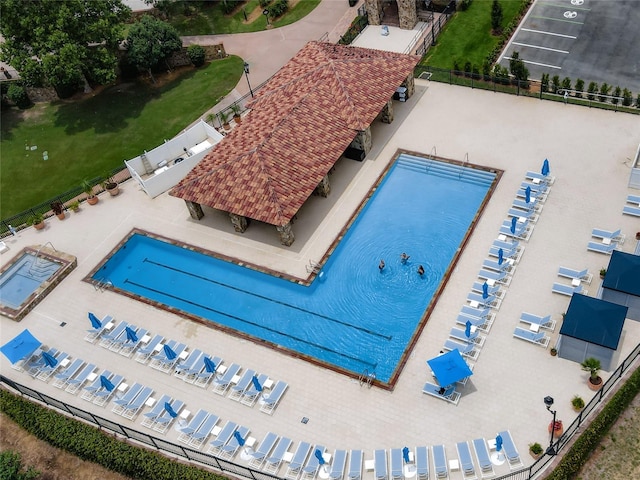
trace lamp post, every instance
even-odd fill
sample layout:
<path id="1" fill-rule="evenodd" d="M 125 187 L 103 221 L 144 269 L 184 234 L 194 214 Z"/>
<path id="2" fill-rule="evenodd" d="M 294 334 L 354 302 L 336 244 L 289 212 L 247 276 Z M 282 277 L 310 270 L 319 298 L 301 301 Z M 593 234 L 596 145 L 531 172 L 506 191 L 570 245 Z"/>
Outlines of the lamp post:
<path id="1" fill-rule="evenodd" d="M 262 13 L 265 15 L 266 19 L 266 25 L 268 29 L 270 27 L 269 18 L 269 11 L 268 9 L 264 9 Z"/>
<path id="2" fill-rule="evenodd" d="M 251 86 L 248 75 L 249 73 L 249 64 L 246 62 L 244 62 L 244 70 L 246 78 L 250 92 L 252 99 L 254 96 L 254 94 L 252 89 Z"/>
<path id="3" fill-rule="evenodd" d="M 550 396 L 544 397 L 544 402 L 548 411 L 552 413 L 553 417 L 552 426 L 551 424 L 550 443 L 548 448 L 546 451 L 547 454 L 552 455 L 556 455 L 555 448 L 554 450 L 553 443 L 554 436 L 556 421 L 556 416 L 557 410 L 551 410 L 551 407 L 554 403 L 554 399 Z"/>

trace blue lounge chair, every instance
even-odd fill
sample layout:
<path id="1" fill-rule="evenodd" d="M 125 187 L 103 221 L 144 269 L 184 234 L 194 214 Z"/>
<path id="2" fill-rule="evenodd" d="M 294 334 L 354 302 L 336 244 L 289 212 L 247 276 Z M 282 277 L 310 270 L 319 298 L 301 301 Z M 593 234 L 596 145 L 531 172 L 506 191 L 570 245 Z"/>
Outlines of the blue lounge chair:
<path id="1" fill-rule="evenodd" d="M 302 469 L 302 474 L 301 478 L 304 480 L 310 480 L 314 479 L 317 474 L 320 467 L 320 462 L 317 456 L 316 452 L 319 451 L 324 460 L 324 456 L 326 448 L 322 445 L 317 445 L 311 449 L 311 454 L 307 460 L 305 465 Z"/>
<path id="2" fill-rule="evenodd" d="M 59 369 L 65 367 L 69 362 L 68 357 L 70 356 L 64 352 L 57 352 L 55 356 L 56 364 L 53 366 L 44 365 L 39 368 L 36 378 L 43 381 L 48 381 L 52 375 L 54 375 Z"/>
<path id="3" fill-rule="evenodd" d="M 244 392 L 240 400 L 241 403 L 248 406 L 253 406 L 261 395 L 262 391 L 257 389 L 255 383 L 254 385 L 253 380 L 248 387 Z M 259 385 L 264 386 L 266 382 L 269 378 L 267 374 L 261 374 L 257 376 L 257 381 Z"/>
<path id="4" fill-rule="evenodd" d="M 610 255 L 613 251 L 617 249 L 617 243 L 613 242 L 609 245 L 602 243 L 590 241 L 587 246 L 587 250 L 605 254 Z"/>
<path id="5" fill-rule="evenodd" d="M 487 292 L 490 296 L 492 295 L 501 299 L 503 291 L 500 290 L 501 286 L 495 284 L 492 286 L 487 285 Z M 484 282 L 474 282 L 472 288 L 472 292 L 483 293 L 483 288 Z"/>
<path id="6" fill-rule="evenodd" d="M 219 420 L 218 415 L 210 414 L 200 427 L 192 434 L 189 442 L 189 446 L 198 450 L 201 446 L 207 439 L 215 427 Z"/>
<path id="7" fill-rule="evenodd" d="M 73 376 L 77 374 L 84 364 L 84 360 L 78 358 L 73 361 L 64 371 L 55 375 L 55 379 L 52 385 L 57 388 L 65 388 L 68 382 Z"/>
<path id="8" fill-rule="evenodd" d="M 509 285 L 511 278 L 508 271 L 497 272 L 489 270 L 481 269 L 479 272 L 478 277 L 485 280 L 492 280 L 495 282 L 500 283 L 504 285 Z"/>
<path id="9" fill-rule="evenodd" d="M 468 321 L 479 330 L 487 334 L 490 330 L 493 322 L 493 318 L 480 318 L 468 316 L 462 313 L 457 316 L 456 323 L 458 324 L 466 326 L 467 321 Z"/>
<path id="10" fill-rule="evenodd" d="M 347 456 L 347 450 L 335 450 L 329 472 L 329 480 L 340 480 L 343 478 L 346 464 Z"/>
<path id="11" fill-rule="evenodd" d="M 112 372 L 108 370 L 104 370 L 100 375 L 97 375 L 91 384 L 83 388 L 83 392 L 81 398 L 88 401 L 92 401 L 94 397 L 96 392 L 102 388 L 100 377 L 103 376 L 107 378 L 112 377 Z"/>
<path id="12" fill-rule="evenodd" d="M 640 207 L 637 207 L 627 205 L 623 207 L 623 209 L 622 213 L 628 215 L 639 217 L 640 217 Z"/>
<path id="13" fill-rule="evenodd" d="M 173 368 L 181 361 L 184 352 L 186 357 L 186 350 L 187 348 L 186 344 L 177 342 L 173 340 L 167 343 L 167 346 L 172 349 L 175 354 L 175 358 L 169 358 L 166 354 L 164 348 L 160 350 L 159 354 L 152 357 L 152 360 L 149 365 L 152 368 L 165 373 L 170 373 Z"/>
<path id="14" fill-rule="evenodd" d="M 239 436 L 242 440 L 243 445 L 249 435 L 249 428 L 243 426 L 239 426 L 234 433 L 227 443 L 223 446 L 219 453 L 220 457 L 226 460 L 230 460 L 234 457 L 241 445 L 238 439 Z"/>
<path id="15" fill-rule="evenodd" d="M 362 480 L 363 454 L 363 450 L 351 450 L 350 455 L 350 460 L 348 470 L 348 480 Z"/>
<path id="16" fill-rule="evenodd" d="M 233 379 L 237 374 L 241 368 L 237 363 L 233 363 L 225 372 L 221 378 L 216 378 L 213 382 L 213 392 L 220 395 L 224 395 L 227 391 Z"/>
<path id="17" fill-rule="evenodd" d="M 537 325 L 541 328 L 544 328 L 553 331 L 555 327 L 556 323 L 551 317 L 551 315 L 547 315 L 543 317 L 533 314 L 526 312 L 521 313 L 520 321 L 527 324 L 532 325 Z"/>
<path id="18" fill-rule="evenodd" d="M 531 201 L 528 203 L 524 200 L 517 198 L 516 197 L 512 203 L 512 208 L 518 208 L 523 210 L 534 211 L 540 214 L 541 208 L 542 210 L 542 205 L 536 202 Z"/>
<path id="19" fill-rule="evenodd" d="M 199 409 L 193 417 L 186 426 L 179 428 L 180 433 L 177 440 L 183 443 L 188 444 L 191 439 L 192 434 L 198 430 L 198 429 L 204 422 L 210 413 L 203 409 Z"/>
<path id="20" fill-rule="evenodd" d="M 122 396 L 114 401 L 114 407 L 112 408 L 112 412 L 120 414 L 117 407 L 119 406 L 123 407 L 132 402 L 140 392 L 144 386 L 136 382 L 136 383 L 129 388 Z"/>
<path id="21" fill-rule="evenodd" d="M 545 193 L 532 191 L 530 195 L 530 202 L 542 203 L 546 200 L 547 196 L 546 191 Z M 518 198 L 526 199 L 526 188 L 519 188 L 515 196 Z"/>
<path id="22" fill-rule="evenodd" d="M 390 462 L 391 480 L 403 480 L 404 476 L 403 468 L 404 466 L 403 460 L 402 449 L 398 448 L 390 449 Z"/>
<path id="23" fill-rule="evenodd" d="M 458 350 L 462 356 L 474 359 L 478 357 L 479 350 L 476 349 L 476 345 L 474 343 L 470 343 L 465 345 L 455 342 L 451 340 L 446 340 L 443 349 L 448 351 L 456 349 Z"/>
<path id="24" fill-rule="evenodd" d="M 179 365 L 175 367 L 174 376 L 184 378 L 195 365 L 198 360 L 200 359 L 203 354 L 203 351 L 199 349 L 194 349 L 189 355 L 184 362 Z"/>
<path id="25" fill-rule="evenodd" d="M 437 479 L 445 478 L 444 479 L 448 478 L 448 468 L 445 449 L 444 445 L 436 445 L 432 447 L 433 452 L 434 468 Z"/>
<path id="26" fill-rule="evenodd" d="M 461 394 L 455 390 L 455 386 L 444 387 L 434 384 L 430 382 L 426 382 L 423 387 L 422 391 L 423 393 L 457 405 L 460 398 Z"/>
<path id="27" fill-rule="evenodd" d="M 132 420 L 136 417 L 139 411 L 144 407 L 151 396 L 154 390 L 150 387 L 143 387 L 140 391 L 135 397 L 134 400 L 124 406 L 121 415 L 125 418 Z"/>
<path id="28" fill-rule="evenodd" d="M 547 193 L 548 189 L 547 185 L 543 183 L 536 183 L 524 181 L 521 184 L 520 188 L 524 190 L 528 187 L 530 188 L 532 194 L 543 194 Z"/>
<path id="29" fill-rule="evenodd" d="M 614 231 L 609 231 L 597 228 L 592 229 L 592 237 L 604 240 L 605 239 L 622 244 L 624 243 L 625 235 L 621 233 L 621 229 Z"/>
<path id="30" fill-rule="evenodd" d="M 100 347 L 109 348 L 122 334 L 126 338 L 125 328 L 130 325 L 125 321 L 120 321 L 120 323 L 110 332 L 101 336 L 99 343 Z"/>
<path id="31" fill-rule="evenodd" d="M 502 239 L 498 238 L 493 242 L 492 246 L 499 248 L 503 248 L 503 250 L 515 249 L 519 250 L 523 250 L 524 248 L 518 240 L 508 239 Z"/>
<path id="32" fill-rule="evenodd" d="M 495 296 L 489 295 L 486 299 L 479 293 L 472 292 L 468 294 L 467 299 L 472 305 L 476 304 L 479 306 L 489 307 L 492 308 L 499 309 L 501 305 L 501 300 Z"/>
<path id="33" fill-rule="evenodd" d="M 524 466 L 509 431 L 498 432 L 503 440 L 503 447 L 505 455 L 509 464 L 510 469 L 513 470 Z"/>
<path id="34" fill-rule="evenodd" d="M 485 269 L 493 270 L 497 272 L 501 272 L 503 271 L 512 269 L 514 263 L 512 259 L 505 258 L 501 265 L 496 261 L 498 260 L 486 259 L 483 261 L 482 268 Z"/>
<path id="35" fill-rule="evenodd" d="M 165 409 L 159 417 L 157 417 L 155 422 L 153 426 L 153 430 L 161 433 L 165 433 L 166 431 L 176 418 Z M 176 416 L 179 415 L 182 408 L 184 406 L 184 402 L 175 398 L 170 404 L 171 407 Z"/>
<path id="36" fill-rule="evenodd" d="M 165 403 L 172 402 L 172 396 L 165 394 L 158 400 L 150 411 L 143 414 L 143 419 L 140 425 L 150 428 L 152 428 L 157 418 L 163 413 L 165 408 Z"/>
<path id="37" fill-rule="evenodd" d="M 74 394 L 79 390 L 83 388 L 84 384 L 93 373 L 96 368 L 96 364 L 87 364 L 77 375 L 67 381 L 67 385 L 65 391 L 69 393 Z"/>
<path id="38" fill-rule="evenodd" d="M 284 478 L 291 480 L 297 480 L 301 473 L 302 468 L 311 449 L 311 445 L 307 442 L 301 441 L 298 446 L 286 471 Z"/>
<path id="39" fill-rule="evenodd" d="M 581 285 L 575 287 L 573 286 L 555 282 L 552 287 L 552 292 L 568 296 L 572 296 L 575 293 L 586 295 L 588 291 L 583 289 Z"/>
<path id="40" fill-rule="evenodd" d="M 108 315 L 101 320 L 101 325 L 99 328 L 86 330 L 88 331 L 84 338 L 87 341 L 91 343 L 95 343 L 102 335 L 108 333 L 113 326 L 113 317 Z"/>
<path id="41" fill-rule="evenodd" d="M 257 450 L 250 454 L 249 466 L 255 469 L 261 468 L 264 462 L 269 455 L 271 451 L 274 447 L 279 438 L 277 434 L 270 432 L 268 432 L 259 444 L 259 446 Z"/>
<path id="42" fill-rule="evenodd" d="M 160 345 L 164 338 L 162 335 L 155 335 L 148 343 L 140 347 L 136 354 L 135 360 L 139 363 L 145 364 L 158 350 L 162 348 Z"/>
<path id="43" fill-rule="evenodd" d="M 40 369 L 46 365 L 44 358 L 43 351 L 40 351 L 39 355 L 31 358 L 26 364 L 24 370 L 31 376 L 35 378 L 40 371 Z M 46 351 L 49 355 L 55 358 L 58 352 L 57 348 L 51 348 Z"/>
<path id="44" fill-rule="evenodd" d="M 531 171 L 527 171 L 525 178 L 532 180 L 537 180 L 541 182 L 543 182 L 549 185 L 553 184 L 555 177 L 553 177 L 549 175 L 543 175 L 540 173 L 535 172 Z"/>
<path id="45" fill-rule="evenodd" d="M 636 206 L 640 206 L 640 195 L 635 195 L 629 194 L 626 199 L 627 203 L 635 204 Z"/>
<path id="46" fill-rule="evenodd" d="M 522 249 L 518 247 L 508 248 L 499 247 L 494 245 L 490 247 L 489 254 L 490 257 L 497 258 L 499 257 L 499 250 L 502 249 L 503 253 L 503 261 L 511 260 L 512 264 L 516 263 L 520 260 Z"/>
<path id="47" fill-rule="evenodd" d="M 418 480 L 429 480 L 429 461 L 428 448 L 425 446 L 421 446 L 415 448 L 415 459 L 416 473 Z"/>
<path id="48" fill-rule="evenodd" d="M 272 475 L 276 474 L 283 460 L 284 455 L 286 454 L 292 443 L 292 440 L 286 437 L 282 437 L 279 441 L 275 448 L 273 452 L 269 457 L 265 459 L 264 467 L 264 471 Z"/>
<path id="49" fill-rule="evenodd" d="M 453 327 L 450 332 L 450 337 L 456 340 L 461 341 L 467 343 L 473 343 L 480 347 L 484 344 L 485 339 L 479 335 L 479 330 L 477 330 L 467 337 L 464 330 Z"/>
<path id="50" fill-rule="evenodd" d="M 203 354 L 193 367 L 183 379 L 185 382 L 194 384 L 205 389 L 210 380 L 219 372 L 225 371 L 221 366 L 224 360 L 219 356 L 211 357 L 207 354 Z M 215 365 L 215 372 L 210 372 L 205 369 L 205 358 L 208 358 L 213 365 Z"/>
<path id="51" fill-rule="evenodd" d="M 374 450 L 374 476 L 375 480 L 388 480 L 387 457 L 386 450 Z"/>
<path id="52" fill-rule="evenodd" d="M 481 308 L 477 308 L 465 305 L 461 309 L 461 313 L 468 316 L 479 318 L 492 318 L 494 315 L 489 307 L 485 307 Z"/>
<path id="53" fill-rule="evenodd" d="M 566 267 L 560 266 L 559 268 L 558 275 L 562 277 L 573 279 L 577 279 L 583 281 L 588 284 L 590 284 L 592 280 L 593 276 L 592 274 L 588 272 L 588 268 L 580 271 Z"/>
<path id="54" fill-rule="evenodd" d="M 460 462 L 461 469 L 463 473 L 463 477 L 468 480 L 472 480 L 477 478 L 475 467 L 473 462 L 471 452 L 468 443 L 465 441 L 456 443 L 458 455 Z"/>
<path id="55" fill-rule="evenodd" d="M 473 444 L 478 464 L 479 465 L 482 478 L 490 478 L 495 476 L 495 474 L 485 439 L 483 438 L 473 439 Z"/>
<path id="56" fill-rule="evenodd" d="M 519 339 L 524 340 L 542 347 L 546 349 L 550 341 L 550 337 L 546 336 L 543 332 L 534 332 L 517 327 L 516 326 L 513 336 Z"/>
<path id="57" fill-rule="evenodd" d="M 535 211 L 531 210 L 524 210 L 517 208 L 510 208 L 507 213 L 509 217 L 524 218 L 533 223 L 535 223 L 538 219 L 538 215 Z"/>
<path id="58" fill-rule="evenodd" d="M 230 392 L 228 398 L 233 399 L 231 400 L 239 401 L 244 393 L 252 384 L 252 379 L 256 372 L 256 371 L 252 369 L 248 369 L 243 372 L 241 377 L 235 385 L 231 386 Z"/>
<path id="59" fill-rule="evenodd" d="M 94 405 L 102 406 L 106 405 L 113 395 L 114 395 L 118 392 L 118 388 L 125 378 L 121 375 L 117 375 L 113 374 L 109 379 L 112 384 L 114 388 L 110 390 L 103 388 L 97 391 L 94 396 L 93 401 Z"/>
<path id="60" fill-rule="evenodd" d="M 118 352 L 119 354 L 128 358 L 136 351 L 136 349 L 142 345 L 144 340 L 148 333 L 147 329 L 143 328 L 139 328 L 136 332 L 137 341 L 129 341 L 124 342 Z"/>
<path id="61" fill-rule="evenodd" d="M 222 448 L 230 439 L 235 431 L 239 427 L 236 423 L 231 421 L 227 421 L 227 422 L 218 434 L 214 440 L 210 442 L 209 446 L 208 453 L 217 454 Z"/>

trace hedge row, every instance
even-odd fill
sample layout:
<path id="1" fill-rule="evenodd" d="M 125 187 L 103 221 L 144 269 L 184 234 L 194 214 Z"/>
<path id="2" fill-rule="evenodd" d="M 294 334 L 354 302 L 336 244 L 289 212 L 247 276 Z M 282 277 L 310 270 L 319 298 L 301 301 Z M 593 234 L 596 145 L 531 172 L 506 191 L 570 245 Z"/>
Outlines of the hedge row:
<path id="1" fill-rule="evenodd" d="M 503 48 L 509 40 L 517 28 L 520 22 L 533 2 L 533 0 L 522 0 L 518 14 L 514 17 L 510 23 L 503 29 L 499 42 L 487 56 L 484 63 L 491 65 L 495 62 Z"/>
<path id="2" fill-rule="evenodd" d="M 554 470 L 545 480 L 567 480 L 573 478 L 577 474 L 612 426 L 640 391 L 640 368 L 637 368 L 621 388 L 607 403 L 598 415 L 577 439 Z"/>
<path id="3" fill-rule="evenodd" d="M 104 433 L 96 428 L 58 413 L 3 390 L 0 390 L 0 410 L 7 415 L 28 432 L 55 447 L 60 448 L 84 460 L 95 463 L 123 475 L 142 480 L 226 480 L 225 477 L 184 464 L 148 450 L 128 444 Z"/>

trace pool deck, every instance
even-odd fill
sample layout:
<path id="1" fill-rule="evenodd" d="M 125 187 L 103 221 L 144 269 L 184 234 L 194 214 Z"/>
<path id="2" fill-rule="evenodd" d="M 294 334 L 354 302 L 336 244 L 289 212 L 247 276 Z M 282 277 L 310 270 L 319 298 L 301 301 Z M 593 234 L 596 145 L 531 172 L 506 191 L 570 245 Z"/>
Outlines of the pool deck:
<path id="1" fill-rule="evenodd" d="M 444 444 L 449 459 L 457 458 L 455 443 L 480 437 L 493 438 L 498 430 L 509 429 L 525 464 L 533 462 L 526 450 L 531 442 L 548 443 L 547 426 L 552 419 L 542 400 L 547 395 L 554 397 L 559 419 L 568 424 L 576 417 L 569 402 L 574 395 L 592 398 L 578 364 L 551 356 L 544 349 L 511 337 L 522 311 L 552 316 L 558 322 L 550 344 L 555 344 L 569 298 L 551 293 L 558 267 L 587 268 L 595 275 L 588 294 L 594 297 L 601 283 L 597 272 L 608 264 L 609 256 L 586 251 L 592 228 L 622 229 L 627 238 L 621 250 L 633 253 L 640 221 L 621 213 L 627 194 L 638 192 L 627 187 L 631 161 L 640 140 L 639 118 L 634 116 L 417 80 L 415 96 L 405 103 L 394 102 L 395 122 L 373 125 L 374 148 L 363 163 L 342 159 L 331 178 L 332 192 L 329 198 L 313 197 L 303 208 L 293 226 L 297 241 L 289 248 L 280 246 L 274 228 L 251 224 L 246 234 L 236 234 L 225 216 L 208 210 L 201 222 L 192 221 L 183 202 L 165 194 L 150 200 L 132 179 L 123 185 L 119 197 L 102 196 L 96 206 L 83 205 L 79 213 L 69 213 L 63 222 L 51 217 L 42 232 L 31 228 L 5 240 L 10 249 L 0 259 L 5 263 L 24 246 L 51 242 L 56 249 L 77 256 L 79 266 L 20 323 L 1 318 L 1 344 L 27 328 L 44 343 L 124 375 L 128 384 L 138 381 L 155 388 L 155 399 L 166 393 L 183 400 L 192 413 L 203 407 L 220 416 L 222 422 L 231 420 L 250 427 L 252 436 L 259 440 L 269 431 L 333 449 L 364 449 L 366 459 L 373 459 L 372 450 Z M 435 146 L 438 156 L 463 160 L 505 171 L 393 391 L 360 387 L 357 381 L 108 291 L 99 292 L 82 280 L 132 228 L 137 227 L 294 275 L 305 276 L 309 260 L 318 261 L 399 148 L 429 154 Z M 527 170 L 538 170 L 546 157 L 556 179 L 499 311 L 457 407 L 422 393 L 422 386 L 430 377 L 424 361 L 437 355 L 448 335 Z M 225 365 L 234 362 L 289 382 L 289 389 L 272 416 L 184 382 L 82 340 L 90 325 L 86 317 L 89 310 L 100 316 L 110 315 L 224 358 Z M 17 371 L 1 355 L 0 366 L 4 375 L 69 403 L 147 432 L 140 419 L 132 423 L 104 409 Z M 621 360 L 640 342 L 640 322 L 626 320 L 620 347 Z M 178 434 L 173 428 L 163 436 L 174 441 Z M 494 468 L 499 475 L 509 472 L 507 464 Z M 449 474 L 452 479 L 463 478 L 460 471 Z"/>

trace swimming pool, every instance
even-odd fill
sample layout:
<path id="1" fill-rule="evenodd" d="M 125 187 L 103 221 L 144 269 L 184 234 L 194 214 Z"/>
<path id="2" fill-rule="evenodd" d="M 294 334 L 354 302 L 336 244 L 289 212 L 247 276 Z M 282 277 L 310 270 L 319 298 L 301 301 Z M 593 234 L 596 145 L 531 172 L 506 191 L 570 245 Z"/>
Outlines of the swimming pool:
<path id="1" fill-rule="evenodd" d="M 134 232 L 114 254 L 94 271 L 93 280 L 110 280 L 115 288 L 209 321 L 220 327 L 249 336 L 352 375 L 373 371 L 380 382 L 388 382 L 397 372 L 401 359 L 425 320 L 427 308 L 441 285 L 496 177 L 496 173 L 433 161 L 402 154 L 388 170 L 372 195 L 322 268 L 321 273 L 310 286 L 302 285 L 156 238 Z M 399 258 L 404 251 L 411 257 L 404 265 Z M 378 268 L 379 261 L 384 258 L 386 266 L 381 272 Z M 421 277 L 417 272 L 420 264 L 426 272 Z"/>

